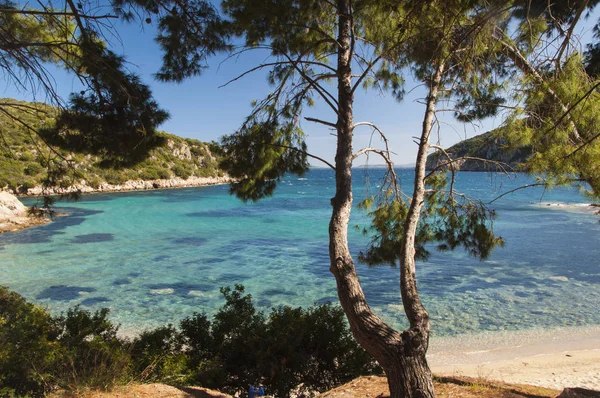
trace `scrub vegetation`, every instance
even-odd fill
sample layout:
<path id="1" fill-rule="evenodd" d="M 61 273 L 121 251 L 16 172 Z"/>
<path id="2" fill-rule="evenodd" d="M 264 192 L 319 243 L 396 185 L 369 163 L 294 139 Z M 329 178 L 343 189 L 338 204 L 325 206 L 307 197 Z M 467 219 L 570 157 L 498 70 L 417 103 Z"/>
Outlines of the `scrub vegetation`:
<path id="1" fill-rule="evenodd" d="M 201 177 L 223 176 L 223 172 L 218 166 L 221 152 L 219 144 L 214 142 L 206 143 L 193 139 L 180 137 L 163 132 L 157 132 L 153 139 L 152 149 L 142 157 L 132 157 L 115 164 L 99 154 L 92 154 L 89 148 L 57 137 L 45 136 L 44 132 L 52 129 L 59 112 L 57 108 L 41 103 L 33 103 L 1 98 L 0 102 L 10 105 L 5 108 L 12 116 L 0 112 L 0 129 L 4 132 L 0 147 L 0 187 L 7 187 L 22 194 L 32 187 L 49 183 L 48 168 L 60 167 L 64 172 L 60 181 L 66 186 L 83 183 L 95 189 L 104 183 L 119 185 L 131 180 L 147 180 L 168 179 L 176 177 L 187 179 L 192 176 Z M 40 134 L 32 134 L 35 130 Z"/>
<path id="2" fill-rule="evenodd" d="M 293 391 L 325 391 L 365 374 L 380 372 L 379 368 L 366 352 L 353 339 L 341 309 L 331 304 L 321 304 L 306 308 L 276 307 L 268 315 L 257 311 L 250 295 L 245 294 L 243 286 L 237 285 L 233 288 L 221 288 L 225 303 L 210 320 L 206 314 L 197 313 L 181 321 L 178 327 L 168 325 L 144 332 L 131 340 L 118 336 L 118 326 L 110 322 L 108 308 L 92 312 L 76 307 L 57 317 L 4 287 L 0 287 L 0 397 L 41 396 L 58 389 L 74 391 L 92 388 L 104 390 L 134 381 L 143 382 L 161 382 L 174 385 L 199 385 L 232 393 L 246 390 L 248 385 L 263 384 L 271 395 L 286 397 Z"/>

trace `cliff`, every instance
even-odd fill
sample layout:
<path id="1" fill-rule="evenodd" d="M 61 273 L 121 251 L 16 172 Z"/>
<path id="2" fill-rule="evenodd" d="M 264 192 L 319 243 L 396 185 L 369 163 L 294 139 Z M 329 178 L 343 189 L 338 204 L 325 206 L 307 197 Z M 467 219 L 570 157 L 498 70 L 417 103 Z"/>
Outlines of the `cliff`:
<path id="1" fill-rule="evenodd" d="M 516 171 L 524 169 L 522 165 L 531 155 L 532 151 L 530 147 L 514 147 L 510 145 L 503 130 L 499 128 L 458 143 L 446 149 L 446 151 L 452 159 L 456 159 L 464 157 L 483 159 L 482 160 L 470 159 L 460 160 L 455 163 L 458 170 L 465 171 L 501 171 L 504 169 L 511 171 Z M 447 157 L 438 151 L 428 156 L 427 167 L 430 171 L 439 165 L 448 162 Z"/>

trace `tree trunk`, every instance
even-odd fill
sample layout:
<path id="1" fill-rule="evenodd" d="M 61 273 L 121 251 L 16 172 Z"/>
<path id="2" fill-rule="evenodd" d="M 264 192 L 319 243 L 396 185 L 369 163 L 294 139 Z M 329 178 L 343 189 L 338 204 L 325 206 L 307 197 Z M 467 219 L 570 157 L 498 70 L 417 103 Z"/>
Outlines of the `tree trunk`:
<path id="1" fill-rule="evenodd" d="M 333 209 L 329 227 L 330 241 L 330 269 L 336 280 L 339 300 L 346 314 L 353 334 L 360 345 L 364 348 L 376 359 L 386 372 L 392 398 L 434 398 L 432 376 L 425 357 L 429 336 L 429 318 L 418 297 L 414 272 L 414 232 L 420 211 L 420 205 L 410 209 L 414 216 L 406 223 L 412 235 L 404 253 L 412 257 L 412 262 L 407 262 L 402 266 L 401 285 L 403 301 L 411 326 L 409 330 L 400 333 L 389 326 L 373 313 L 366 301 L 349 249 L 347 235 L 352 203 L 352 158 L 353 100 L 351 66 L 354 44 L 352 36 L 352 14 L 349 0 L 338 0 L 338 57 L 337 61 L 338 77 L 338 105 L 336 167 L 336 195 L 331 201 Z M 434 109 L 428 105 L 429 124 L 424 123 L 424 133 L 426 137 L 422 139 L 420 154 L 423 175 Z M 430 102 L 434 105 L 437 94 L 437 85 L 435 94 L 430 96 Z M 422 202 L 423 189 L 420 193 Z"/>

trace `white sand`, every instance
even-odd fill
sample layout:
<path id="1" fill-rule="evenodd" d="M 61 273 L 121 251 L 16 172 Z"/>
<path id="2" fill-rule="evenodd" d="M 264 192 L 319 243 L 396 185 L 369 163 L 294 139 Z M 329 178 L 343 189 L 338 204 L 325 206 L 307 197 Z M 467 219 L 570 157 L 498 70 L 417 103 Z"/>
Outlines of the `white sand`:
<path id="1" fill-rule="evenodd" d="M 508 332 L 484 333 L 467 337 L 463 336 L 432 339 L 428 357 L 429 364 L 436 375 L 456 376 L 460 375 L 505 382 L 537 385 L 561 390 L 566 387 L 581 387 L 600 390 L 600 325 L 582 328 L 566 328 L 551 330 L 536 330 L 524 332 Z"/>

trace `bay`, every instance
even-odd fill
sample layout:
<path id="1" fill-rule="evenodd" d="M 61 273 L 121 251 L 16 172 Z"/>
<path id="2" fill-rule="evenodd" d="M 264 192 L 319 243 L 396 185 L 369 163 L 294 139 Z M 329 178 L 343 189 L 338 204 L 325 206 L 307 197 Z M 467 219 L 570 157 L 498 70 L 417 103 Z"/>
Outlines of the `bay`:
<path id="1" fill-rule="evenodd" d="M 0 236 L 0 283 L 57 313 L 77 305 L 90 310 L 110 307 L 112 317 L 125 333 L 179 321 L 195 312 L 214 313 L 223 303 L 219 288 L 239 283 L 244 285 L 262 311 L 280 305 L 307 306 L 316 302 L 337 301 L 334 278 L 328 271 L 328 224 L 335 185 L 332 170 L 313 169 L 302 178 L 286 176 L 273 197 L 257 203 L 243 203 L 229 195 L 227 186 L 88 195 L 76 202 L 60 202 L 56 209 L 67 214 L 46 225 Z M 492 203 L 498 214 L 494 231 L 505 239 L 506 247 L 496 249 L 486 261 L 480 261 L 461 251 L 437 253 L 418 265 L 419 290 L 432 319 L 433 335 L 444 336 L 479 332 L 600 325 L 600 218 L 582 210 L 585 200 L 574 187 L 546 191 L 538 187 L 517 191 Z M 398 268 L 356 265 L 371 307 L 387 321 L 398 327 L 405 326 L 399 295 Z M 457 191 L 487 202 L 506 191 L 534 182 L 523 174 L 458 173 Z M 355 203 L 377 189 L 382 171 L 374 168 L 355 171 Z M 352 227 L 349 238 L 353 255 L 365 249 L 369 239 Z M 364 213 L 355 208 L 351 224 L 364 227 L 368 221 Z M 398 170 L 403 186 L 410 192 L 412 171 Z"/>

